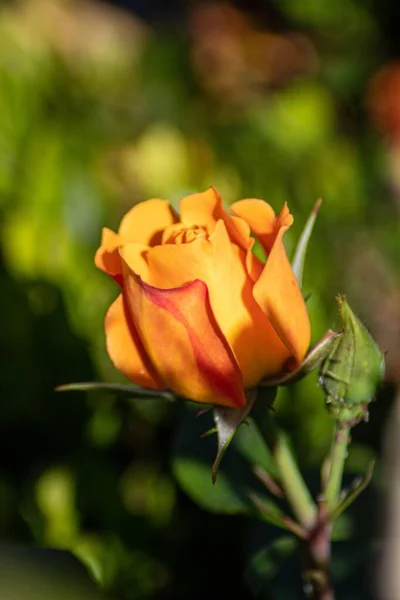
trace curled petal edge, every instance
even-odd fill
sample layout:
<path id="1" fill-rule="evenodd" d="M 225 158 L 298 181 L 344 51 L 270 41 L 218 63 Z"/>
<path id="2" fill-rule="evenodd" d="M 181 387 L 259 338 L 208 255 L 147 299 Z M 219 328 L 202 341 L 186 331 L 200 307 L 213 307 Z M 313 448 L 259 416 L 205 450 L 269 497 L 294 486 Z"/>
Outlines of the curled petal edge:
<path id="1" fill-rule="evenodd" d="M 167 289 L 157 288 L 146 283 L 125 264 L 124 275 L 126 296 L 128 308 L 141 340 L 154 367 L 166 387 L 187 398 L 203 403 L 235 407 L 243 407 L 246 403 L 242 375 L 233 351 L 221 331 L 212 312 L 207 285 L 202 280 L 195 280 L 179 288 Z M 193 315 L 197 315 L 193 326 Z"/>

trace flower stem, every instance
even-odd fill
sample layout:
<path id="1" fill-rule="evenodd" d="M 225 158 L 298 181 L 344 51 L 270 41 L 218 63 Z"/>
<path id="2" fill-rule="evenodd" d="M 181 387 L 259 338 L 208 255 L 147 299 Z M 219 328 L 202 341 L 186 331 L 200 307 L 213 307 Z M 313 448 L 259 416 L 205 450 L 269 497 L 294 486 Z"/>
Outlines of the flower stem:
<path id="1" fill-rule="evenodd" d="M 338 501 L 341 488 L 345 461 L 347 457 L 347 450 L 350 439 L 350 426 L 346 423 L 337 423 L 336 427 L 335 436 L 332 447 L 330 457 L 330 468 L 325 489 L 323 492 L 326 507 L 329 515 L 334 510 Z"/>
<path id="2" fill-rule="evenodd" d="M 308 528 L 314 522 L 316 513 L 316 508 L 309 491 L 299 470 L 288 443 L 287 436 L 278 430 L 273 448 L 273 454 L 280 473 L 281 485 L 285 493 L 287 500 L 300 523 Z"/>
<path id="3" fill-rule="evenodd" d="M 322 498 L 319 503 L 318 512 L 314 526 L 309 530 L 309 534 L 304 544 L 305 565 L 303 571 L 303 575 L 307 597 L 313 600 L 334 600 L 334 592 L 330 574 L 332 521 L 331 516 L 338 504 L 341 487 L 345 461 L 347 457 L 347 450 L 350 439 L 350 425 L 346 423 L 337 423 L 333 442 L 324 472 L 322 486 Z"/>
<path id="4" fill-rule="evenodd" d="M 332 527 L 329 521 L 325 503 L 323 502 L 319 504 L 318 514 L 315 523 L 304 543 L 304 550 L 305 563 L 303 569 L 304 589 L 307 597 L 311 600 L 334 600 L 335 597 L 330 572 L 331 548 L 330 540 Z"/>
<path id="5" fill-rule="evenodd" d="M 278 426 L 270 413 L 261 402 L 256 402 L 253 409 L 252 414 L 260 432 L 269 446 L 279 472 L 279 484 L 295 516 L 299 522 L 304 528 L 309 529 L 315 521 L 317 512 L 317 508 L 302 476 L 289 444 L 287 437 Z"/>

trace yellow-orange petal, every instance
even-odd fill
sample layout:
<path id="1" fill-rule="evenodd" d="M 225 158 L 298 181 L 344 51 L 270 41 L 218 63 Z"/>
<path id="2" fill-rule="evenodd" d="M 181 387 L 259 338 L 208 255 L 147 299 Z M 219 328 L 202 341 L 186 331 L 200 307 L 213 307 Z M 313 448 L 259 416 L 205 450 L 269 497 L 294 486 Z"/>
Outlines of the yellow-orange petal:
<path id="1" fill-rule="evenodd" d="M 128 314 L 122 293 L 121 293 L 108 310 L 105 320 L 106 342 L 107 351 L 114 365 L 129 379 L 140 386 L 147 387 L 154 389 L 164 389 L 162 384 L 157 380 L 149 360 Z"/>
<path id="2" fill-rule="evenodd" d="M 151 249 L 147 252 L 148 274 L 147 282 L 159 288 L 172 288 L 184 285 L 196 279 L 201 279 L 208 287 L 210 302 L 213 313 L 220 329 L 233 351 L 242 373 L 245 387 L 251 387 L 257 384 L 262 377 L 277 374 L 290 356 L 290 352 L 282 342 L 253 296 L 254 279 L 259 275 L 264 266 L 255 259 L 250 273 L 247 266 L 252 262 L 249 254 L 231 242 L 223 221 L 219 220 L 214 231 L 209 240 L 200 238 L 188 244 L 159 246 Z M 192 314 L 191 321 L 196 324 L 196 313 Z"/>
<path id="3" fill-rule="evenodd" d="M 249 226 L 251 230 L 258 238 L 267 253 L 271 251 L 273 244 L 281 226 L 285 226 L 289 227 L 293 222 L 293 218 L 289 211 L 286 202 L 280 214 L 276 216 L 274 211 L 270 205 L 261 199 L 244 199 L 232 204 L 231 208 L 232 212 L 245 221 Z"/>
<path id="4" fill-rule="evenodd" d="M 102 235 L 101 244 L 95 255 L 95 265 L 102 271 L 118 280 L 121 278 L 122 270 L 121 262 L 118 250 L 121 243 L 119 235 L 107 228 L 103 228 Z"/>
<path id="5" fill-rule="evenodd" d="M 149 250 L 148 246 L 138 243 L 130 243 L 122 246 L 119 250 L 120 259 L 129 266 L 129 268 L 146 281 L 148 281 L 149 274 L 148 271 L 147 255 Z"/>
<path id="6" fill-rule="evenodd" d="M 161 243 L 162 233 L 165 228 L 179 221 L 178 217 L 171 206 L 168 201 L 159 199 L 152 199 L 136 204 L 122 219 L 118 233 L 124 243 L 135 242 L 150 246 L 156 245 Z"/>
<path id="7" fill-rule="evenodd" d="M 243 375 L 245 387 L 252 387 L 258 384 L 263 377 L 274 375 L 281 371 L 290 354 L 275 331 L 267 317 L 260 308 L 253 295 L 254 280 L 264 265 L 254 257 L 253 263 L 251 259 L 251 252 L 246 253 L 235 245 L 230 243 L 223 223 L 220 220 L 211 239 L 214 248 L 215 264 L 215 274 L 212 291 L 212 305 L 216 304 L 215 315 L 221 328 L 234 351 Z M 249 264 L 252 268 L 249 272 Z"/>
<path id="8" fill-rule="evenodd" d="M 254 297 L 259 305 L 268 317 L 280 338 L 298 363 L 303 359 L 309 347 L 311 332 L 309 317 L 304 300 L 288 259 L 283 242 L 283 236 L 289 225 L 281 226 L 271 249 L 264 269 L 254 287 Z M 283 222 L 289 223 L 289 219 L 285 218 Z"/>
<path id="9" fill-rule="evenodd" d="M 264 262 L 261 261 L 253 252 L 249 251 L 246 257 L 246 269 L 249 275 L 253 282 L 256 282 L 259 278 L 263 270 L 264 266 Z"/>
<path id="10" fill-rule="evenodd" d="M 210 187 L 204 192 L 191 194 L 183 198 L 180 202 L 180 208 L 181 222 L 186 225 L 191 226 L 195 225 L 206 228 L 210 235 L 215 229 L 216 224 L 220 219 L 224 222 L 230 238 L 235 243 L 246 250 L 250 249 L 255 241 L 250 236 L 250 229 L 247 223 L 239 217 L 229 215 L 224 208 L 221 196 L 214 187 Z"/>
<path id="11" fill-rule="evenodd" d="M 208 284 L 210 275 L 212 275 L 213 263 L 213 248 L 211 243 L 205 239 L 200 237 L 190 243 L 174 245 L 170 244 L 155 247 L 150 249 L 146 255 L 146 259 L 148 266 L 148 278 L 144 277 L 144 280 L 155 287 L 166 289 L 171 288 L 180 287 L 196 279 L 200 279 Z"/>
<path id="12" fill-rule="evenodd" d="M 286 230 L 292 225 L 294 221 L 294 217 L 290 212 L 287 203 L 285 202 L 278 216 L 277 215 L 275 226 L 276 234 L 277 236 L 281 228 L 285 226 Z"/>
<path id="13" fill-rule="evenodd" d="M 201 403 L 216 404 L 233 407 L 242 407 L 245 403 L 245 397 L 242 376 L 233 352 L 219 329 L 210 306 L 207 287 L 203 281 L 196 280 L 180 288 L 170 289 L 160 289 L 145 283 L 127 267 L 125 274 L 126 294 L 129 310 L 142 342 L 160 378 L 166 387 L 185 397 Z"/>

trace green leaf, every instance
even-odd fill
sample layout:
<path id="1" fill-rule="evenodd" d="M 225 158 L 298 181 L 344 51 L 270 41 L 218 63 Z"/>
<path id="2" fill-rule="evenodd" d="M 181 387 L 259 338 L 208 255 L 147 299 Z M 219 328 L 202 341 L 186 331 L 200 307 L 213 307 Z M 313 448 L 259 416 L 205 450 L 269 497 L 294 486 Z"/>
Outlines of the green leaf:
<path id="1" fill-rule="evenodd" d="M 302 287 L 302 281 L 305 261 L 308 245 L 313 229 L 319 209 L 322 203 L 320 198 L 315 204 L 310 214 L 297 245 L 292 263 L 292 269 L 298 281 L 300 288 Z"/>
<path id="2" fill-rule="evenodd" d="M 171 392 L 165 391 L 155 390 L 138 386 L 133 384 L 121 384 L 97 382 L 80 382 L 61 385 L 56 388 L 56 391 L 66 392 L 73 391 L 81 391 L 88 392 L 105 391 L 118 396 L 133 397 L 139 397 L 143 398 L 147 397 L 152 398 L 157 398 L 162 397 L 169 400 L 174 400 L 175 396 Z"/>
<path id="3" fill-rule="evenodd" d="M 0 544 L 0 588 L 1 598 L 9 600 L 101 600 L 105 597 L 98 589 L 81 563 L 69 552 L 54 549 L 22 546 L 7 544 Z"/>
<path id="4" fill-rule="evenodd" d="M 220 467 L 217 482 L 213 485 L 210 475 L 211 466 L 214 458 L 216 441 L 214 436 L 202 437 L 203 433 L 211 428 L 213 415 L 209 412 L 196 419 L 194 412 L 188 408 L 187 415 L 180 428 L 173 452 L 172 467 L 175 475 L 183 490 L 199 505 L 210 512 L 231 514 L 240 513 L 260 515 L 251 498 L 254 493 L 267 503 L 275 518 L 282 514 L 278 505 L 267 497 L 265 489 L 252 471 L 252 465 L 255 460 L 261 467 L 275 475 L 272 457 L 252 419 L 239 429 Z"/>
<path id="5" fill-rule="evenodd" d="M 275 578 L 282 568 L 282 566 L 293 554 L 297 546 L 297 539 L 293 536 L 284 535 L 275 539 L 268 545 L 258 552 L 252 557 L 244 575 L 246 583 L 256 598 L 264 591 L 269 583 Z"/>
<path id="6" fill-rule="evenodd" d="M 279 472 L 271 452 L 259 430 L 253 418 L 249 417 L 243 426 L 238 429 L 234 440 L 233 447 L 238 451 L 240 455 L 248 461 L 250 465 L 260 467 L 273 478 L 279 477 Z"/>

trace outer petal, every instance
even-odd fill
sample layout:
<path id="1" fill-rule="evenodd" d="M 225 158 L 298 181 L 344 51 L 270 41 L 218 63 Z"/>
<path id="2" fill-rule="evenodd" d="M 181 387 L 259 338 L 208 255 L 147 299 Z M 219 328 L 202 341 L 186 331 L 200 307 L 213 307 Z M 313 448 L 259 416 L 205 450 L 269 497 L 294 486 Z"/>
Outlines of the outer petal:
<path id="1" fill-rule="evenodd" d="M 214 232 L 209 240 L 199 239 L 189 244 L 175 246 L 169 245 L 150 249 L 147 255 L 149 283 L 160 288 L 171 288 L 181 286 L 198 278 L 205 282 L 208 288 L 212 310 L 219 327 L 233 350 L 242 373 L 245 387 L 255 386 L 263 376 L 274 375 L 279 372 L 290 355 L 289 351 L 280 339 L 253 296 L 254 275 L 259 275 L 264 265 L 253 264 L 252 274 L 248 271 L 249 255 L 231 242 L 224 223 L 220 220 L 217 224 Z M 197 316 L 194 312 L 190 320 L 196 322 Z"/>
<path id="2" fill-rule="evenodd" d="M 245 380 L 246 387 L 251 387 L 257 384 L 262 377 L 278 373 L 291 354 L 282 342 L 255 300 L 253 293 L 254 281 L 252 277 L 253 273 L 249 271 L 249 255 L 230 243 L 223 224 L 219 222 L 212 238 L 214 249 L 216 266 L 213 293 L 219 297 L 217 319 L 233 349 L 237 358 Z M 260 265 L 257 261 L 253 267 L 253 272 L 258 270 Z"/>
<path id="3" fill-rule="evenodd" d="M 136 242 L 150 246 L 162 243 L 161 242 L 162 231 L 167 227 L 175 223 L 179 220 L 168 201 L 157 199 L 152 199 L 137 204 L 123 217 L 119 229 L 119 234 L 123 243 Z"/>
<path id="4" fill-rule="evenodd" d="M 217 404 L 239 408 L 245 404 L 245 398 L 241 373 L 233 353 L 217 325 L 210 306 L 207 287 L 203 281 L 196 280 L 183 287 L 163 290 L 146 284 L 128 268 L 125 277 L 129 310 L 144 346 L 165 386 L 186 397 L 202 403 Z"/>
<path id="5" fill-rule="evenodd" d="M 291 268 L 283 243 L 283 236 L 289 225 L 282 225 L 271 249 L 264 269 L 254 287 L 254 296 L 259 305 L 268 317 L 282 341 L 299 363 L 303 359 L 309 347 L 311 332 L 309 318 L 303 297 Z"/>
<path id="6" fill-rule="evenodd" d="M 155 389 L 164 389 L 164 386 L 157 380 L 149 360 L 125 308 L 125 303 L 121 293 L 111 306 L 105 318 L 106 342 L 107 350 L 110 357 L 115 366 L 119 370 L 129 379 L 139 385 Z"/>
<path id="7" fill-rule="evenodd" d="M 122 266 L 118 250 L 121 243 L 120 236 L 107 228 L 103 228 L 101 244 L 95 255 L 95 264 L 100 270 L 113 277 L 122 285 Z"/>
<path id="8" fill-rule="evenodd" d="M 214 187 L 210 187 L 204 193 L 195 193 L 185 197 L 181 200 L 180 204 L 181 222 L 187 225 L 205 226 L 210 234 L 214 231 L 217 221 L 221 219 L 224 222 L 231 240 L 246 250 L 251 248 L 254 242 L 250 235 L 250 229 L 245 221 L 237 217 L 229 215 L 225 210 L 223 206 L 222 198 Z"/>
<path id="9" fill-rule="evenodd" d="M 276 216 L 274 211 L 271 206 L 264 201 L 259 199 L 244 199 L 231 205 L 231 210 L 237 215 L 247 222 L 254 234 L 256 234 L 267 253 L 269 253 L 279 232 L 281 226 L 289 227 L 293 223 L 293 218 L 289 211 L 286 202 L 280 214 Z"/>

